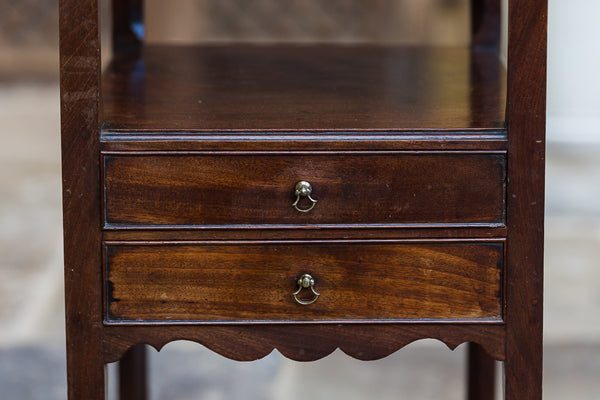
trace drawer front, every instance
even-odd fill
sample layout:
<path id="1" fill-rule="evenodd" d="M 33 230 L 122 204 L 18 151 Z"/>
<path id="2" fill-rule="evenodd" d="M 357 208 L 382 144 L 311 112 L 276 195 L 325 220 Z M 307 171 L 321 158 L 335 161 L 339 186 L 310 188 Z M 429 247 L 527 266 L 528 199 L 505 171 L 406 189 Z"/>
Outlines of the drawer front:
<path id="1" fill-rule="evenodd" d="M 431 243 L 383 242 L 258 243 L 242 243 L 168 244 L 118 244 L 106 246 L 106 322 L 129 322 L 138 323 L 160 321 L 232 322 L 237 321 L 328 321 L 377 320 L 501 320 L 501 277 L 503 254 L 503 242 L 437 242 Z M 307 273 L 315 280 L 313 287 L 301 288 L 297 280 Z M 315 299 L 317 292 L 319 297 L 312 304 L 304 305 L 298 301 L 309 302 Z M 292 295 L 300 288 L 297 299 Z"/>
<path id="2" fill-rule="evenodd" d="M 504 222 L 505 155 L 501 154 L 473 154 L 428 153 L 424 154 L 350 155 L 192 155 L 108 155 L 104 157 L 105 185 L 105 221 L 108 226 L 186 225 L 191 226 L 345 224 L 460 224 L 476 223 L 499 224 Z M 295 187 L 298 181 L 308 181 L 312 187 L 311 197 L 318 201 L 310 212 L 298 212 L 292 205 L 296 198 Z M 312 204 L 308 197 L 300 197 L 299 208 L 308 209 Z"/>

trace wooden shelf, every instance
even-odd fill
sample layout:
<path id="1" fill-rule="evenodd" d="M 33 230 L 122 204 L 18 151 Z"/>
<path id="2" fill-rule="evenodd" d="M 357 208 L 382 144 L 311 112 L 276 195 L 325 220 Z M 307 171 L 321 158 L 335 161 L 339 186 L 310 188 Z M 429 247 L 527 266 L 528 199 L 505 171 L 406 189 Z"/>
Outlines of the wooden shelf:
<path id="1" fill-rule="evenodd" d="M 113 133 L 151 132 L 270 132 L 335 131 L 362 132 L 377 131 L 400 132 L 431 131 L 504 131 L 506 98 L 505 71 L 494 51 L 473 51 L 467 48 L 403 47 L 364 45 L 212 45 L 208 46 L 148 46 L 137 52 L 118 53 L 103 74 L 103 130 Z"/>

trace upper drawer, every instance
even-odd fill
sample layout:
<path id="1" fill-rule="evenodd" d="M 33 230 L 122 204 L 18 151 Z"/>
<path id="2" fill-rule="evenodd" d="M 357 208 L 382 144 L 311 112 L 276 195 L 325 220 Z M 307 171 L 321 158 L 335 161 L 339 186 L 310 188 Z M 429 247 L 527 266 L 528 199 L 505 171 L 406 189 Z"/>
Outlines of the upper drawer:
<path id="1" fill-rule="evenodd" d="M 459 153 L 430 153 L 347 154 L 295 154 L 145 155 L 105 155 L 104 160 L 105 188 L 105 223 L 110 226 L 185 225 L 189 226 L 339 224 L 466 224 L 471 223 L 498 224 L 504 221 L 505 154 Z M 317 202 L 312 210 L 305 213 L 297 211 L 292 205 L 296 199 L 295 188 L 298 181 L 308 181 L 312 187 L 311 195 Z M 301 197 L 298 206 L 303 210 L 313 205 L 307 197 Z"/>

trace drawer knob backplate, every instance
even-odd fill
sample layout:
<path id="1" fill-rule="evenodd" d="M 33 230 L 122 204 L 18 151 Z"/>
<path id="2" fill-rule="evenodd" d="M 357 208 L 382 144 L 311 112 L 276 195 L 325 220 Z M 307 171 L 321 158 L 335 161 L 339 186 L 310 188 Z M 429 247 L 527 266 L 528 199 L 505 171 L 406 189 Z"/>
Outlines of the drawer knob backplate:
<path id="1" fill-rule="evenodd" d="M 313 277 L 308 274 L 304 274 L 297 280 L 298 288 L 293 294 L 294 299 L 300 304 L 305 305 L 309 305 L 313 303 L 317 300 L 320 295 L 314 288 L 315 281 Z M 314 296 L 311 300 L 304 300 L 299 298 L 298 295 L 303 289 L 309 289 L 309 287 L 312 292 Z"/>
<path id="2" fill-rule="evenodd" d="M 295 195 L 297 196 L 295 201 L 292 205 L 297 211 L 305 213 L 311 211 L 314 207 L 317 201 L 311 197 L 312 187 L 310 183 L 306 181 L 298 181 L 295 187 Z M 309 198 L 307 199 L 311 201 L 311 204 L 309 208 L 303 209 L 298 207 L 298 204 L 303 197 Z"/>

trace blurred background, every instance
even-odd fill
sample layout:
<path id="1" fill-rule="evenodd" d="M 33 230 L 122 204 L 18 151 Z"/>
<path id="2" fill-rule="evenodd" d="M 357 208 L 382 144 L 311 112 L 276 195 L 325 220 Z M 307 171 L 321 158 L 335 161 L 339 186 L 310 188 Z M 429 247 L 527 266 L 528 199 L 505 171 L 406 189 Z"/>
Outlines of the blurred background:
<path id="1" fill-rule="evenodd" d="M 58 8 L 56 0 L 0 0 L 0 339 L 0 398 L 5 399 L 66 399 L 63 316 L 59 93 L 58 88 Z M 600 25 L 596 24 L 600 9 L 598 0 L 549 0 L 548 85 L 545 320 L 545 399 L 597 399 L 600 392 L 600 264 L 600 83 Z M 172 343 L 159 353 L 151 349 L 152 399 L 255 399 L 346 398 L 459 399 L 464 397 L 464 345 L 452 352 L 436 341 L 420 341 L 381 361 L 362 363 L 337 352 L 319 362 L 300 364 L 285 360 L 276 352 L 255 363 L 231 362 L 196 345 Z M 277 0 L 146 0 L 147 37 L 150 42 L 251 40 L 256 41 L 363 41 L 446 44 L 465 43 L 468 39 L 468 3 L 464 0 Z"/>

